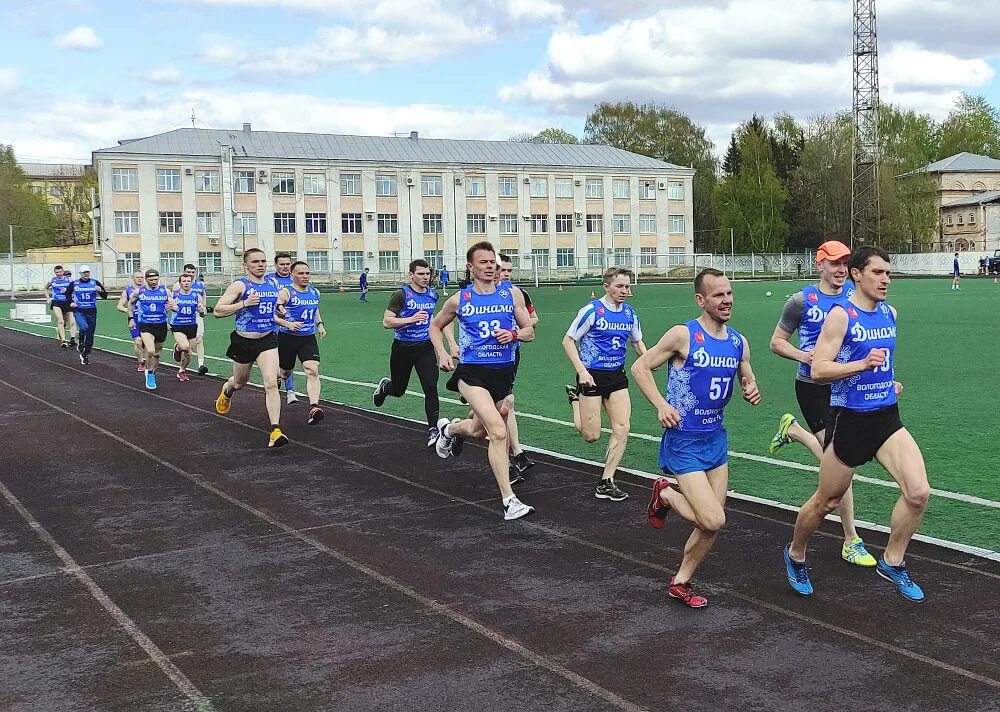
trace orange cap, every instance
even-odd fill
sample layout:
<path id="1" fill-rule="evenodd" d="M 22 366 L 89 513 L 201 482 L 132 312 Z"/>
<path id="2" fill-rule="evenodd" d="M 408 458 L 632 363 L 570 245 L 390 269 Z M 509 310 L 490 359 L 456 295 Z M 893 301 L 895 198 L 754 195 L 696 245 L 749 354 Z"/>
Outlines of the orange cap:
<path id="1" fill-rule="evenodd" d="M 847 245 L 835 240 L 829 240 L 820 245 L 816 254 L 816 263 L 826 260 L 835 261 L 850 256 L 851 250 Z"/>

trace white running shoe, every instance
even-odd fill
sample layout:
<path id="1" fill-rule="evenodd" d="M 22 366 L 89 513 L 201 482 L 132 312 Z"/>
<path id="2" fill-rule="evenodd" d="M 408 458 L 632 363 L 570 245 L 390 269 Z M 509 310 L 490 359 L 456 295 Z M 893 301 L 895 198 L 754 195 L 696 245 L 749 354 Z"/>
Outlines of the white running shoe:
<path id="1" fill-rule="evenodd" d="M 435 446 L 438 438 L 439 433 L 439 429 L 435 426 L 428 429 L 428 436 L 426 444 L 428 448 Z"/>
<path id="2" fill-rule="evenodd" d="M 534 508 L 521 502 L 515 495 L 510 500 L 507 504 L 504 505 L 505 510 L 504 519 L 508 521 L 518 519 L 529 515 L 534 512 Z"/>
<path id="3" fill-rule="evenodd" d="M 287 391 L 286 403 L 290 405 L 298 402 L 297 394 L 293 391 Z"/>
<path id="4" fill-rule="evenodd" d="M 446 435 L 446 427 L 450 422 L 448 418 L 440 418 L 437 423 L 438 434 L 435 445 L 435 449 L 438 456 L 443 459 L 446 459 L 452 455 L 452 448 L 455 438 Z"/>

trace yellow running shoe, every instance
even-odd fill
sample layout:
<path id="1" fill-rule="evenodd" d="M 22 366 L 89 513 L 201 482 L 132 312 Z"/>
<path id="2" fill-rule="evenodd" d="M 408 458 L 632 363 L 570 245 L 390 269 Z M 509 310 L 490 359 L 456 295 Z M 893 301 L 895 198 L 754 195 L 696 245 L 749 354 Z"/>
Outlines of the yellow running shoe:
<path id="1" fill-rule="evenodd" d="M 769 451 L 771 455 L 775 455 L 784 446 L 792 441 L 788 436 L 788 431 L 791 426 L 797 422 L 796 418 L 790 413 L 785 413 L 780 417 L 778 431 L 772 438 L 769 445 Z"/>
<path id="2" fill-rule="evenodd" d="M 276 427 L 271 431 L 267 448 L 279 448 L 289 443 L 289 439 L 284 435 L 280 429 Z"/>
<path id="3" fill-rule="evenodd" d="M 857 537 L 848 542 L 845 542 L 842 548 L 842 559 L 853 565 L 863 567 L 875 567 L 877 563 L 876 559 L 867 551 L 861 538 Z"/>
<path id="4" fill-rule="evenodd" d="M 227 396 L 225 393 L 225 383 L 216 401 L 215 405 L 217 413 L 221 415 L 225 415 L 229 413 L 231 405 L 231 396 Z"/>

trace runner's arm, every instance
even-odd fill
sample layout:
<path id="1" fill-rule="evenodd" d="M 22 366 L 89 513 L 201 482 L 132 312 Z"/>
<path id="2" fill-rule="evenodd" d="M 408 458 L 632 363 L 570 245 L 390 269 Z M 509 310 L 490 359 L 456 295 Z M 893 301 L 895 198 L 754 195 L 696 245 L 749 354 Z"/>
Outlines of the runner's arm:
<path id="1" fill-rule="evenodd" d="M 513 295 L 514 305 L 514 316 L 516 328 L 516 339 L 520 341 L 529 342 L 534 340 L 534 328 L 528 310 L 525 305 L 525 301 L 523 293 L 522 294 L 519 289 L 514 291 Z"/>
<path id="2" fill-rule="evenodd" d="M 231 316 L 244 307 L 241 299 L 244 289 L 243 282 L 237 281 L 231 284 L 222 294 L 216 304 L 214 310 L 215 317 L 220 318 Z"/>
<path id="3" fill-rule="evenodd" d="M 116 308 L 120 312 L 127 315 L 129 314 L 129 310 L 127 304 L 128 298 L 124 289 L 120 294 Z"/>
<path id="4" fill-rule="evenodd" d="M 385 329 L 395 329 L 416 323 L 420 320 L 419 313 L 412 316 L 404 318 L 399 316 L 405 305 L 405 296 L 402 289 L 397 289 L 391 296 L 383 317 L 382 324 Z"/>
<path id="5" fill-rule="evenodd" d="M 672 427 L 680 422 L 680 417 L 676 410 L 667 403 L 664 396 L 657 386 L 652 372 L 675 357 L 686 357 L 689 336 L 687 328 L 683 325 L 677 325 L 666 332 L 655 345 L 644 352 L 632 365 L 631 372 L 636 383 L 645 397 L 657 410 L 658 418 L 664 427 Z"/>
<path id="6" fill-rule="evenodd" d="M 429 329 L 430 340 L 436 352 L 439 364 L 443 370 L 453 370 L 453 362 L 450 353 L 445 350 L 443 332 L 453 321 L 457 313 L 459 294 L 455 294 L 447 300 L 441 309 L 431 322 Z"/>
<path id="7" fill-rule="evenodd" d="M 459 358 L 460 354 L 460 349 L 455 335 L 456 327 L 456 322 L 452 321 L 444 332 L 444 335 L 449 347 L 449 353 L 454 358 Z"/>
<path id="8" fill-rule="evenodd" d="M 812 361 L 812 353 L 797 348 L 790 343 L 791 334 L 797 330 L 801 322 L 801 317 L 804 304 L 804 297 L 801 291 L 786 300 L 781 315 L 772 335 L 769 345 L 771 351 L 782 358 L 808 364 Z"/>
<path id="9" fill-rule="evenodd" d="M 66 301 L 70 306 L 71 308 L 75 306 L 73 302 L 74 283 L 71 281 L 67 288 L 65 295 L 66 297 Z"/>
<path id="10" fill-rule="evenodd" d="M 582 382 L 590 383 L 592 378 L 579 356 L 578 342 L 585 336 L 594 322 L 596 314 L 593 305 L 589 303 L 581 308 L 571 324 L 566 334 L 562 340 L 562 345 L 566 354 Z"/>
<path id="11" fill-rule="evenodd" d="M 814 351 L 811 369 L 811 378 L 818 383 L 828 383 L 846 379 L 870 369 L 879 364 L 877 358 L 870 352 L 867 358 L 840 364 L 836 359 L 847 334 L 848 316 L 844 309 L 835 307 L 830 311 L 825 320 Z M 871 349 L 882 354 L 884 362 L 884 353 L 879 349 Z"/>
<path id="12" fill-rule="evenodd" d="M 327 334 L 320 310 L 318 307 L 315 314 L 317 332 L 321 338 L 325 338 Z"/>
<path id="13" fill-rule="evenodd" d="M 629 337 L 636 352 L 639 357 L 646 352 L 647 348 L 643 340 L 643 336 L 640 323 L 637 314 L 634 321 L 632 330 Z"/>
<path id="14" fill-rule="evenodd" d="M 107 291 L 103 284 L 99 280 L 95 280 L 96 286 L 97 286 L 100 298 L 106 300 L 109 296 Z"/>

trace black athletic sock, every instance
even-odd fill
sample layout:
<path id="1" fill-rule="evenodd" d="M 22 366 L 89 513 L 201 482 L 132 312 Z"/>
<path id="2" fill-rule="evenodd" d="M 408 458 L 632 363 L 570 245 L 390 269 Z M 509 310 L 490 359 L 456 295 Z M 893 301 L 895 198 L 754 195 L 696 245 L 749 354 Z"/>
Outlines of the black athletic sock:
<path id="1" fill-rule="evenodd" d="M 279 425 L 275 423 L 273 423 L 271 424 L 272 430 L 280 428 L 279 427 Z"/>

